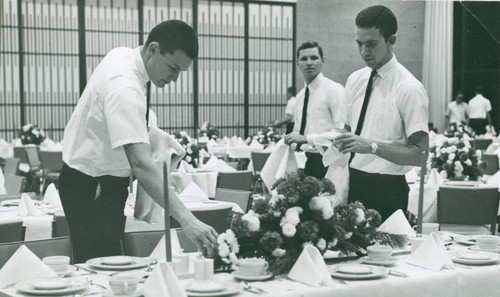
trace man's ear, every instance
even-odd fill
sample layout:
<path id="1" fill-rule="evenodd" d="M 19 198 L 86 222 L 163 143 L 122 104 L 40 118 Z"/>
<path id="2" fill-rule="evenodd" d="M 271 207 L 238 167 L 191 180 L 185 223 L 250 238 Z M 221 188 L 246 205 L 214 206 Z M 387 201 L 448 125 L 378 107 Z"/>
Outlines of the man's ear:
<path id="1" fill-rule="evenodd" d="M 148 53 L 148 54 L 152 55 L 156 53 L 156 51 L 159 51 L 160 49 L 159 43 L 156 41 L 154 41 L 149 44 L 147 49 Z"/>
<path id="2" fill-rule="evenodd" d="M 389 44 L 394 45 L 396 42 L 397 37 L 396 34 L 394 34 L 390 36 L 388 40 Z"/>

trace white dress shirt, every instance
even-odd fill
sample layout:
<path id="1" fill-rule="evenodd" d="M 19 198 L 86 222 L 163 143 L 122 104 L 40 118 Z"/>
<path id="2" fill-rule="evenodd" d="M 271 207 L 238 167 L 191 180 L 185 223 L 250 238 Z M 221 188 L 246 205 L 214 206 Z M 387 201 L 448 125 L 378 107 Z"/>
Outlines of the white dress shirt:
<path id="1" fill-rule="evenodd" d="M 458 123 L 466 121 L 466 118 L 468 106 L 466 102 L 462 102 L 459 104 L 456 103 L 456 101 L 453 101 L 448 104 L 446 114 L 449 118 L 449 122 L 452 124 L 453 123 Z"/>
<path id="2" fill-rule="evenodd" d="M 320 72 L 310 84 L 305 86 L 297 95 L 297 103 L 294 116 L 294 132 L 299 132 L 302 118 L 302 112 L 304 103 L 305 91 L 307 86 L 309 89 L 309 97 L 308 101 L 306 126 L 304 132 L 307 137 L 308 144 L 313 144 L 313 139 L 317 134 L 330 131 L 337 127 L 338 123 L 345 123 L 345 117 L 341 112 L 341 107 L 345 99 L 345 91 L 342 85 L 327 78 Z M 342 127 L 343 125 L 338 126 Z"/>
<path id="3" fill-rule="evenodd" d="M 487 117 L 487 113 L 492 109 L 490 101 L 486 98 L 481 95 L 482 94 L 478 94 L 470 100 L 468 104 L 468 108 L 467 111 L 470 119 L 486 119 Z"/>
<path id="4" fill-rule="evenodd" d="M 131 169 L 124 150 L 123 145 L 137 143 L 149 143 L 148 133 L 146 123 L 146 93 L 145 84 L 149 79 L 140 52 L 140 47 L 134 49 L 122 47 L 112 50 L 108 53 L 94 71 L 64 131 L 64 141 L 63 160 L 70 167 L 88 175 L 96 177 L 106 175 L 125 177 L 131 175 Z"/>
<path id="5" fill-rule="evenodd" d="M 289 114 L 293 116 L 295 114 L 296 104 L 297 106 L 297 101 L 296 97 L 292 97 L 288 100 L 287 105 L 285 110 L 285 114 Z"/>
<path id="6" fill-rule="evenodd" d="M 372 90 L 362 130 L 360 136 L 376 141 L 389 144 L 407 144 L 407 138 L 416 132 L 421 131 L 428 132 L 428 97 L 422 84 L 394 57 L 380 68 L 374 78 Z M 351 74 L 346 82 L 347 118 L 346 124 L 350 126 L 352 131 L 356 130 L 367 85 L 372 69 L 366 67 Z M 398 165 L 372 154 L 356 154 L 349 167 L 366 172 L 397 175 L 403 175 L 410 170 L 411 166 Z"/>

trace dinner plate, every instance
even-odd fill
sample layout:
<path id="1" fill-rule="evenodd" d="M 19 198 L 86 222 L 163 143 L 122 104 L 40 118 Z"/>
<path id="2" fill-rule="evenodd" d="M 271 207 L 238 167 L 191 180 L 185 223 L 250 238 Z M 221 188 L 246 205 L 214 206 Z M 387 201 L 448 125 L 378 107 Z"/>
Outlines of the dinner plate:
<path id="1" fill-rule="evenodd" d="M 487 255 L 485 256 L 489 256 L 489 258 L 484 257 L 484 258 L 479 257 L 475 258 L 472 257 L 474 256 L 463 256 L 468 254 L 467 253 L 462 253 L 464 254 L 458 254 L 451 257 L 453 262 L 461 264 L 470 265 L 486 265 L 493 264 L 497 263 L 500 259 L 498 256 L 494 255 Z M 480 254 L 478 253 L 473 253 L 476 254 Z"/>
<path id="2" fill-rule="evenodd" d="M 89 265 L 95 268 L 107 270 L 125 270 L 134 269 L 147 266 L 156 260 L 152 258 L 146 257 L 139 257 L 125 256 L 130 259 L 124 259 L 123 256 L 113 256 L 109 257 L 103 257 L 91 259 L 86 262 Z M 112 258 L 118 258 L 116 259 L 110 259 Z"/>
<path id="3" fill-rule="evenodd" d="M 477 245 L 477 241 L 473 238 L 469 236 L 464 236 L 462 237 L 455 237 L 454 240 L 456 242 L 465 245 Z"/>
<path id="4" fill-rule="evenodd" d="M 476 251 L 493 252 L 497 253 L 500 252 L 500 246 L 499 246 L 495 249 L 480 249 L 479 246 L 476 245 L 474 246 L 469 247 L 470 250 Z"/>
<path id="5" fill-rule="evenodd" d="M 345 273 L 338 270 L 339 266 L 346 266 L 344 265 L 335 265 L 337 266 L 333 266 L 330 270 L 330 274 L 332 277 L 350 280 L 357 280 L 372 279 L 382 277 L 388 274 L 389 272 L 390 271 L 386 268 L 381 266 L 368 266 L 369 267 L 371 268 L 371 273 L 357 274 Z M 366 266 L 368 265 L 356 265 L 359 266 Z M 340 270 L 345 271 L 345 268 Z"/>
<path id="6" fill-rule="evenodd" d="M 235 279 L 246 281 L 261 281 L 270 279 L 274 277 L 274 275 L 269 273 L 270 274 L 256 275 L 257 276 L 243 275 L 239 274 L 238 271 L 236 271 L 232 272 L 232 274 Z"/>
<path id="7" fill-rule="evenodd" d="M 34 289 L 39 290 L 60 290 L 68 287 L 69 285 L 70 284 L 66 281 L 58 278 L 53 278 L 49 279 L 45 279 L 34 282 L 31 285 Z"/>
<path id="8" fill-rule="evenodd" d="M 199 292 L 186 290 L 186 295 L 190 297 L 216 297 L 229 296 L 239 294 L 242 290 L 243 289 L 242 284 L 226 282 L 228 283 L 223 283 L 224 289 L 220 291 L 212 292 Z"/>
<path id="9" fill-rule="evenodd" d="M 471 181 L 447 181 L 446 180 L 445 185 L 456 186 L 462 186 L 469 187 L 476 186 L 477 184 L 477 182 Z"/>
<path id="10" fill-rule="evenodd" d="M 0 202 L 0 205 L 3 206 L 18 206 L 20 203 L 20 199 L 8 199 L 10 200 L 5 200 Z"/>
<path id="11" fill-rule="evenodd" d="M 47 278 L 43 279 L 36 279 L 24 281 L 19 283 L 15 285 L 16 289 L 23 293 L 34 295 L 53 296 L 67 295 L 76 293 L 85 290 L 89 285 L 88 281 L 81 279 L 75 279 L 66 281 L 67 286 L 50 288 L 50 285 L 45 286 L 45 288 L 40 289 L 40 285 L 44 282 L 49 283 L 54 282 L 55 278 Z M 37 286 L 36 289 L 33 285 Z"/>
<path id="12" fill-rule="evenodd" d="M 360 265 L 354 264 L 352 265 L 348 264 L 344 264 L 342 265 L 337 265 L 337 266 L 335 270 L 340 273 L 347 274 L 354 274 L 359 275 L 372 274 L 373 267 L 366 265 Z"/>
<path id="13" fill-rule="evenodd" d="M 360 258 L 360 263 L 371 265 L 390 266 L 394 265 L 396 260 L 393 258 L 392 257 L 388 260 L 374 260 L 367 256 Z"/>
<path id="14" fill-rule="evenodd" d="M 204 292 L 202 293 L 211 292 L 215 292 L 222 291 L 224 290 L 224 286 L 221 282 L 213 281 L 195 281 L 188 283 L 186 286 L 186 290 L 194 292 Z"/>

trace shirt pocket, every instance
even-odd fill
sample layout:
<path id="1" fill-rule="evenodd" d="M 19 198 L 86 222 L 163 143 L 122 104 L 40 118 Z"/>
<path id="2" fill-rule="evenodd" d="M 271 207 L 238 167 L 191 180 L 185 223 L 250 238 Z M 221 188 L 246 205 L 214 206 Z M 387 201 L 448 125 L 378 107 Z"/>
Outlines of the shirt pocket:
<path id="1" fill-rule="evenodd" d="M 377 140 L 387 142 L 391 142 L 395 141 L 399 139 L 404 135 L 403 130 L 403 124 L 399 112 L 396 107 L 392 105 L 386 106 L 378 106 L 373 109 L 373 124 L 370 128 L 371 132 L 370 134 Z"/>

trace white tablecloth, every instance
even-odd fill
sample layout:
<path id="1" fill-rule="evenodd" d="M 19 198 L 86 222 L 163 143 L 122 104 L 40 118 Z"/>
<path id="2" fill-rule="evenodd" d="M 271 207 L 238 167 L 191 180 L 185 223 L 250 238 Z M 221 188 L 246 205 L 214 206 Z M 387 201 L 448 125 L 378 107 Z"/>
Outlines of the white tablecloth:
<path id="1" fill-rule="evenodd" d="M 242 158 L 250 159 L 251 157 L 251 152 L 260 152 L 264 150 L 263 148 L 247 146 L 231 146 L 227 147 L 227 153 L 229 158 L 236 159 L 244 159 Z"/>
<path id="2" fill-rule="evenodd" d="M 173 172 L 170 174 L 173 185 L 178 193 L 180 193 L 192 182 L 196 183 L 207 195 L 207 196 L 212 198 L 215 197 L 216 188 L 217 184 L 217 180 L 218 172 L 214 171 L 209 172 L 201 172 L 187 173 Z"/>

